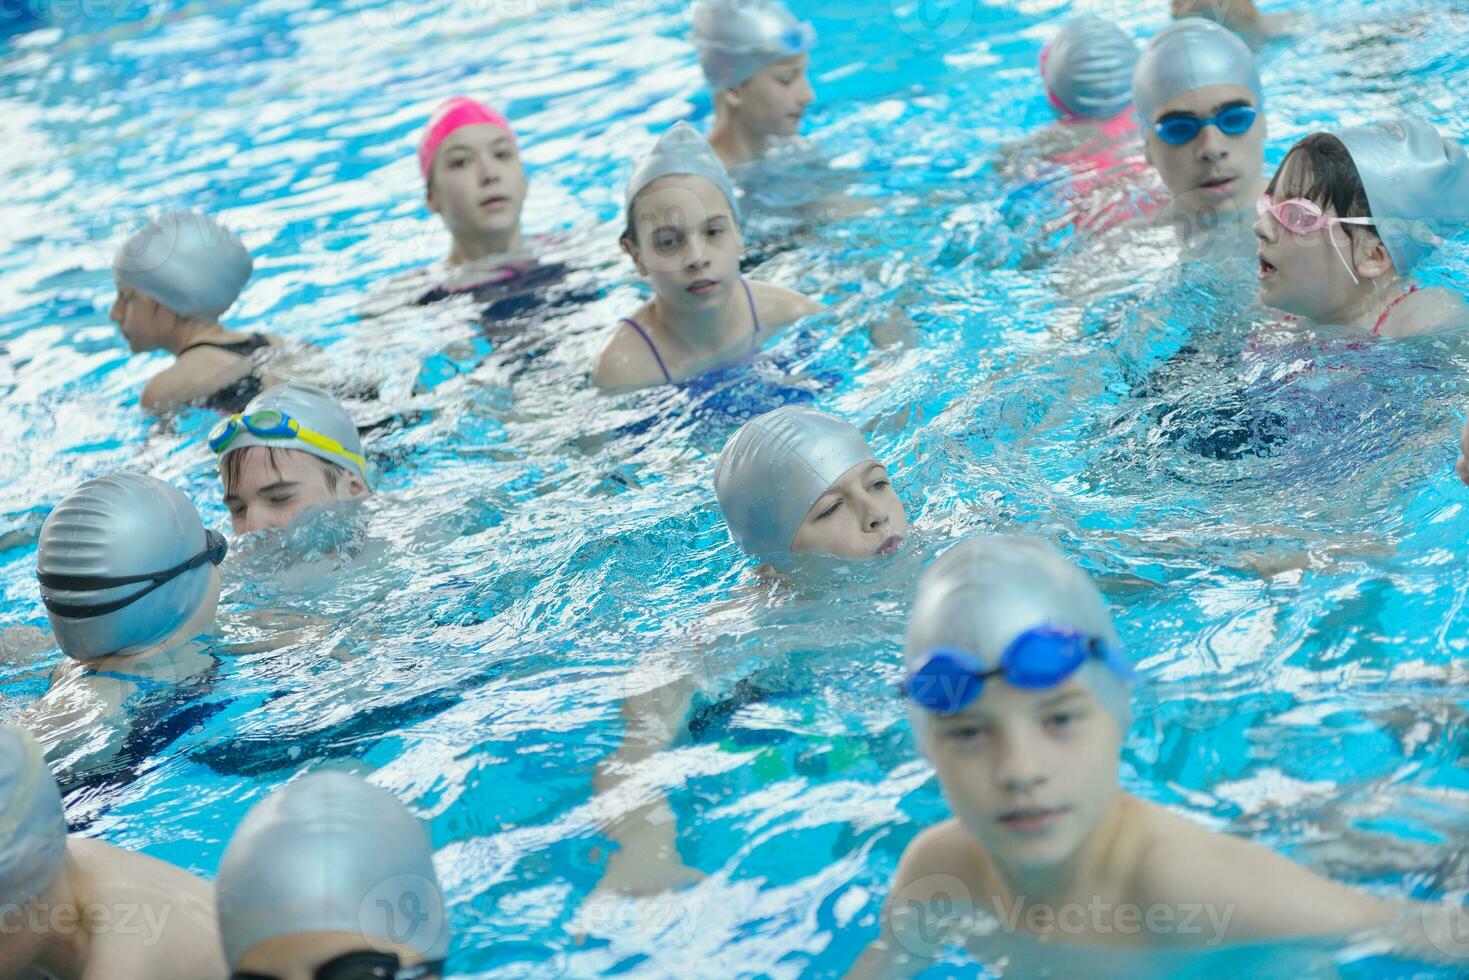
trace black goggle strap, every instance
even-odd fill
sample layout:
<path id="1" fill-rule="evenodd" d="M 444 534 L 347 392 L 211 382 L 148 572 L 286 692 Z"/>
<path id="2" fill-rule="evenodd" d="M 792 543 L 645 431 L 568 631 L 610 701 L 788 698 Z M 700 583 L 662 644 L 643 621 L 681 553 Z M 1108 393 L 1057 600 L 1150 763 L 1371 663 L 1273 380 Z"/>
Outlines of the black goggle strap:
<path id="1" fill-rule="evenodd" d="M 98 617 L 124 608 L 161 587 L 173 579 L 206 563 L 218 564 L 223 561 L 228 549 L 227 540 L 217 531 L 206 529 L 206 542 L 203 550 L 189 559 L 167 570 L 130 576 L 80 576 L 39 572 L 36 579 L 44 588 L 83 592 L 101 591 L 125 585 L 150 582 L 148 587 L 136 593 L 111 602 L 96 604 L 74 604 L 55 601 L 43 596 L 43 602 L 52 613 L 65 618 L 81 619 Z"/>

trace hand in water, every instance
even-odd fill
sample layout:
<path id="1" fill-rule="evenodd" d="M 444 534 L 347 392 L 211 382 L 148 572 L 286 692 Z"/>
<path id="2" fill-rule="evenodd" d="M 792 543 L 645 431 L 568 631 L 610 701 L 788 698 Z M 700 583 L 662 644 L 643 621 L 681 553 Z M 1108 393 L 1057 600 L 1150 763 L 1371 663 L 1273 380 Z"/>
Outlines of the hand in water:
<path id="1" fill-rule="evenodd" d="M 1285 32 L 1289 25 L 1289 18 L 1281 15 L 1262 15 L 1252 0 L 1172 0 L 1172 17 L 1177 18 L 1189 16 L 1200 16 L 1214 20 L 1237 32 L 1258 35 L 1277 35 Z"/>

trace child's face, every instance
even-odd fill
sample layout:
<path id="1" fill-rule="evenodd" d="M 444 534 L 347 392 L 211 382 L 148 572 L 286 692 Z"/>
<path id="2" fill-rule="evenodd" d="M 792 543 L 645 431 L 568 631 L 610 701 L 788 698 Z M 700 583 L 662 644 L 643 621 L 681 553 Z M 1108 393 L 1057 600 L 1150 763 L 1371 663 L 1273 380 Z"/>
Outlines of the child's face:
<path id="1" fill-rule="evenodd" d="M 427 194 L 428 208 L 439 214 L 453 235 L 472 239 L 513 234 L 518 228 L 527 185 L 523 167 L 515 141 L 503 128 L 490 124 L 482 123 L 460 127 L 443 141 L 432 163 Z"/>
<path id="2" fill-rule="evenodd" d="M 157 350 L 163 348 L 173 322 L 176 318 L 153 299 L 133 289 L 118 284 L 116 298 L 109 311 L 109 319 L 117 324 L 131 351 L 135 353 Z"/>
<path id="3" fill-rule="evenodd" d="M 900 547 L 908 531 L 908 522 L 901 502 L 892 486 L 885 468 L 876 462 L 864 462 L 847 470 L 811 507 L 793 540 L 791 553 L 815 553 L 843 559 L 868 559 L 892 554 Z"/>
<path id="4" fill-rule="evenodd" d="M 307 453 L 288 449 L 278 449 L 273 452 L 262 446 L 251 446 L 236 451 L 241 457 L 238 474 L 232 485 L 226 489 L 225 502 L 230 514 L 233 532 L 237 535 L 266 529 L 286 527 L 305 508 L 345 498 L 366 496 L 366 487 L 355 473 L 341 473 L 334 487 L 328 479 L 328 464 Z"/>
<path id="5" fill-rule="evenodd" d="M 639 193 L 632 206 L 632 220 L 635 238 L 622 240 L 640 273 L 648 277 L 660 303 L 675 313 L 720 307 L 737 285 L 742 244 L 738 225 L 723 193 L 709 180 L 694 175 L 675 174 L 656 179 Z"/>
<path id="6" fill-rule="evenodd" d="M 1381 272 L 1371 261 L 1374 252 L 1381 249 L 1379 241 L 1367 228 L 1357 228 L 1348 233 L 1345 226 L 1335 224 L 1301 235 L 1287 229 L 1268 212 L 1258 217 L 1253 228 L 1259 242 L 1259 296 L 1261 304 L 1317 322 L 1333 322 L 1336 313 L 1355 304 L 1373 290 L 1372 279 Z M 1308 165 L 1295 156 L 1288 158 L 1275 182 L 1274 200 L 1278 203 L 1302 196 L 1313 181 Z M 1327 218 L 1339 217 L 1335 208 L 1327 204 L 1321 208 Z"/>
<path id="7" fill-rule="evenodd" d="M 1088 686 L 1074 675 L 1063 684 L 1036 692 L 1017 688 L 996 677 L 987 681 L 980 697 L 954 716 L 927 715 L 925 743 L 945 796 L 955 816 L 998 862 L 1011 867 L 1051 868 L 1074 855 L 1117 797 L 1121 736 L 1116 722 Z"/>
<path id="8" fill-rule="evenodd" d="M 741 121 L 748 129 L 765 136 L 792 136 L 799 132 L 804 113 L 815 97 L 807 74 L 809 56 L 803 53 L 770 64 L 732 91 L 731 105 Z"/>
<path id="9" fill-rule="evenodd" d="M 1162 140 L 1151 125 L 1144 126 L 1147 160 L 1154 166 L 1173 197 L 1175 207 L 1190 215 L 1212 209 L 1220 213 L 1252 214 L 1262 175 L 1266 122 L 1262 113 L 1247 131 L 1237 136 L 1226 135 L 1215 125 L 1206 126 L 1189 142 L 1175 146 Z M 1214 117 L 1220 111 L 1234 105 L 1256 106 L 1256 99 L 1250 89 L 1237 85 L 1209 85 L 1166 101 L 1151 122 L 1156 123 L 1171 116 L 1190 116 L 1200 120 Z"/>

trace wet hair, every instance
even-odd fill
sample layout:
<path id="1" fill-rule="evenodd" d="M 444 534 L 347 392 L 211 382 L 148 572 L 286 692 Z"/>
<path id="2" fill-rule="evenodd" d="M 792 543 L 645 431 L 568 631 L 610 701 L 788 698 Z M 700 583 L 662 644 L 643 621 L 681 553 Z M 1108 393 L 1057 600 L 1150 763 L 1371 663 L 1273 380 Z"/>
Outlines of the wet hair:
<path id="1" fill-rule="evenodd" d="M 1268 185 L 1267 193 L 1274 197 L 1283 174 L 1292 160 L 1296 161 L 1298 170 L 1304 168 L 1310 175 L 1311 184 L 1293 190 L 1289 196 L 1309 199 L 1324 209 L 1333 209 L 1340 218 L 1372 218 L 1366 191 L 1360 173 L 1347 148 L 1335 135 L 1319 131 L 1299 141 L 1289 152 Z M 1350 238 L 1355 228 L 1363 228 L 1377 235 L 1375 225 L 1342 225 Z"/>
<path id="2" fill-rule="evenodd" d="M 247 454 L 263 451 L 267 454 L 267 467 L 274 476 L 280 477 L 280 460 L 279 453 L 295 451 L 273 447 L 249 446 L 226 454 L 219 469 L 225 496 L 231 495 L 242 471 Z M 327 489 L 334 493 L 342 479 L 350 477 L 350 473 L 343 468 L 305 453 L 298 453 L 322 468 Z"/>

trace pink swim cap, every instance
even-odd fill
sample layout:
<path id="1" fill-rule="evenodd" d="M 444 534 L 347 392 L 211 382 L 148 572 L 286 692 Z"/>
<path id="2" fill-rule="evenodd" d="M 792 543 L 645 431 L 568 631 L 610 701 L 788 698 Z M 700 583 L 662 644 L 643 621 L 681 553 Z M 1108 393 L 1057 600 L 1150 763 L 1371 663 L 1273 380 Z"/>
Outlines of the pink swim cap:
<path id="1" fill-rule="evenodd" d="M 467 125 L 490 124 L 501 128 L 514 139 L 514 134 L 506 117 L 488 106 L 467 97 L 453 97 L 442 103 L 431 118 L 417 151 L 422 176 L 427 181 L 435 155 L 443 141 L 456 130 Z"/>

